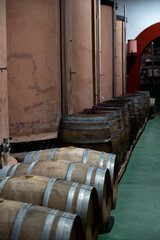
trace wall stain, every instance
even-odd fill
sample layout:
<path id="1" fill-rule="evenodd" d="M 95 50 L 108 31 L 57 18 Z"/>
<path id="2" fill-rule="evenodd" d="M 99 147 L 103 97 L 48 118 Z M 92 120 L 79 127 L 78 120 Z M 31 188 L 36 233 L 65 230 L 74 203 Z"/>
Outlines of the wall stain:
<path id="1" fill-rule="evenodd" d="M 25 108 L 24 109 L 25 113 L 26 112 L 39 106 L 43 105 L 43 102 L 38 102 L 40 103 L 36 103 L 32 105 L 28 106 Z"/>
<path id="2" fill-rule="evenodd" d="M 36 81 L 35 80 L 35 85 L 29 85 L 28 88 L 30 90 L 36 90 L 37 93 L 35 94 L 38 95 L 43 94 L 49 92 L 51 90 L 55 90 L 55 86 L 51 86 L 51 87 L 45 89 L 41 89 L 38 82 Z"/>
<path id="3" fill-rule="evenodd" d="M 9 58 L 20 59 L 30 59 L 32 61 L 33 65 L 32 77 L 33 76 L 34 76 L 37 70 L 37 67 L 36 62 L 33 58 L 32 54 L 22 53 L 23 54 L 15 53 L 11 53 L 11 54 L 7 56 L 7 60 L 11 59 Z"/>

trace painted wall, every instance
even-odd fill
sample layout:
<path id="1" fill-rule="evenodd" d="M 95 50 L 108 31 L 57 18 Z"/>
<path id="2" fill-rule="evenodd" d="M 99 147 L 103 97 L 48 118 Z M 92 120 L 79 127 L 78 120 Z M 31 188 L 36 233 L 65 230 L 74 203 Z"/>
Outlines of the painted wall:
<path id="1" fill-rule="evenodd" d="M 156 23 L 159 22 L 160 22 L 160 1 L 158 0 L 151 0 L 153 1 L 147 0 L 117 0 L 118 6 L 117 14 L 120 15 L 124 15 L 124 11 L 123 6 L 126 5 L 126 14 L 128 19 L 127 28 L 127 32 L 126 39 L 134 39 L 145 29 L 151 25 Z"/>

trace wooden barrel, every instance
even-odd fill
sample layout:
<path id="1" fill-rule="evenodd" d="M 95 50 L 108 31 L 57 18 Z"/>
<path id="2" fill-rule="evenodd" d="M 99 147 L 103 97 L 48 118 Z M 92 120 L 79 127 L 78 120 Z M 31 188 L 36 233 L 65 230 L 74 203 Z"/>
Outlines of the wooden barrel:
<path id="1" fill-rule="evenodd" d="M 85 114 L 74 114 L 70 115 L 62 116 L 60 123 L 59 131 L 58 133 L 58 137 L 61 146 L 70 146 L 71 144 L 75 146 L 80 147 L 89 148 L 95 150 L 108 152 L 112 152 L 112 143 L 110 138 L 110 134 L 108 122 L 107 117 L 99 115 Z"/>
<path id="2" fill-rule="evenodd" d="M 9 170 L 7 174 L 16 177 L 21 175 L 29 174 L 33 174 L 39 176 L 44 176 L 52 178 L 52 177 L 57 178 L 68 181 L 77 182 L 88 185 L 96 187 L 98 195 L 100 210 L 100 217 L 99 215 L 100 223 L 104 229 L 106 228 L 110 218 L 111 206 L 111 185 L 109 171 L 105 169 L 99 168 L 93 165 L 88 166 L 80 163 L 72 162 L 64 160 L 52 161 L 39 161 L 31 163 L 25 163 L 17 165 L 17 167 L 12 166 Z"/>
<path id="3" fill-rule="evenodd" d="M 120 168 L 121 165 L 123 161 L 123 147 L 121 146 L 124 144 L 124 135 L 122 137 L 122 130 L 124 134 L 124 130 L 125 129 L 121 129 L 121 124 L 123 124 L 122 119 L 121 117 L 120 119 L 120 113 L 117 111 L 100 110 L 98 107 L 94 108 L 94 107 L 91 109 L 85 109 L 84 112 L 89 112 L 92 114 L 98 114 L 107 116 L 108 121 L 110 130 L 110 135 L 112 143 L 112 153 L 117 155 L 118 161 L 118 167 Z M 122 138 L 123 140 L 123 144 L 122 143 Z"/>
<path id="4" fill-rule="evenodd" d="M 149 91 L 136 91 L 133 93 L 141 96 L 144 96 L 145 100 L 145 112 L 147 118 L 149 116 L 150 108 L 150 95 Z"/>
<path id="5" fill-rule="evenodd" d="M 139 102 L 136 96 L 134 96 L 130 94 L 128 95 L 119 97 L 118 99 L 123 99 L 128 100 L 132 102 L 133 109 L 133 113 L 135 121 L 135 123 L 134 127 L 137 129 L 139 128 L 140 124 L 140 107 Z"/>
<path id="6" fill-rule="evenodd" d="M 105 109 L 98 106 L 94 107 L 94 105 L 92 109 L 93 113 L 104 114 L 112 113 L 113 114 L 117 124 L 116 125 L 117 127 L 116 132 L 118 136 L 118 154 L 122 155 L 122 159 L 123 157 L 123 156 L 127 150 L 126 146 L 125 145 L 125 140 L 124 125 L 122 115 L 121 109 Z M 109 123 L 110 125 L 110 122 Z"/>
<path id="7" fill-rule="evenodd" d="M 119 134 L 119 139 L 121 143 L 121 145 L 122 149 L 125 143 L 124 125 L 122 112 L 121 111 L 120 109 L 106 109 L 99 106 L 94 107 L 92 108 L 93 110 L 93 112 L 103 114 L 104 112 L 104 114 L 108 112 L 112 112 L 113 113 L 115 118 L 116 118 L 117 124 L 117 130 Z"/>
<path id="8" fill-rule="evenodd" d="M 144 123 L 145 119 L 147 115 L 146 112 L 146 100 L 144 95 L 135 93 L 131 93 L 126 95 L 136 98 L 138 102 L 139 107 L 140 123 L 140 128 Z"/>
<path id="9" fill-rule="evenodd" d="M 131 145 L 133 141 L 134 140 L 137 133 L 136 125 L 136 121 L 134 113 L 133 102 L 131 100 L 127 99 L 112 99 L 114 100 L 109 100 L 104 103 L 107 103 L 108 105 L 108 102 L 113 104 L 117 106 L 122 104 L 126 105 L 126 104 L 128 105 L 129 115 L 130 117 L 129 118 L 131 126 L 130 141 Z"/>
<path id="10" fill-rule="evenodd" d="M 95 235 L 97 235 L 98 229 L 98 217 L 99 209 L 97 192 L 95 188 L 90 186 L 84 185 L 78 183 L 59 180 L 56 178 L 40 177 L 41 176 L 25 175 L 27 176 L 15 177 L 7 177 L 0 180 L 0 197 L 1 197 L 7 200 L 12 200 L 25 202 L 29 202 L 34 204 L 69 212 L 79 215 L 81 217 L 84 235 L 84 239 L 94 239 Z"/>
<path id="11" fill-rule="evenodd" d="M 127 105 L 121 105 L 115 106 L 115 103 L 114 105 L 109 103 L 107 104 L 101 103 L 96 106 L 93 106 L 93 108 L 99 108 L 101 110 L 115 111 L 120 109 L 122 113 L 123 124 L 124 128 L 125 142 L 125 144 L 127 147 L 128 150 L 130 136 L 131 128 L 131 126 L 129 120 L 130 119 L 129 110 Z"/>
<path id="12" fill-rule="evenodd" d="M 117 159 L 116 155 L 108 153 L 93 150 L 89 149 L 80 148 L 76 148 L 72 146 L 72 147 L 55 148 L 51 149 L 37 151 L 31 152 L 27 154 L 24 160 L 24 162 L 28 162 L 30 163 L 34 162 L 38 160 L 46 160 L 59 159 L 63 160 L 76 161 L 87 165 L 91 165 L 91 164 L 96 166 L 99 167 L 107 168 L 108 169 L 110 173 L 111 183 L 111 190 L 112 208 L 113 210 L 116 206 L 117 199 L 118 185 L 118 174 Z M 3 169 L 3 171 L 0 171 L 0 177 L 4 177 L 9 175 L 9 169 Z"/>
<path id="13" fill-rule="evenodd" d="M 84 239 L 83 236 L 83 231 L 81 221 L 78 215 L 49 208 L 22 202 L 12 201 L 0 199 L 0 211 L 1 215 L 0 222 L 0 239 L 7 240 L 20 240 L 24 239 L 35 240 L 47 240 L 51 239 L 56 240 L 80 240 Z"/>
<path id="14" fill-rule="evenodd" d="M 156 104 L 155 103 L 156 99 L 154 98 L 150 98 L 150 115 L 154 115 L 156 112 Z"/>

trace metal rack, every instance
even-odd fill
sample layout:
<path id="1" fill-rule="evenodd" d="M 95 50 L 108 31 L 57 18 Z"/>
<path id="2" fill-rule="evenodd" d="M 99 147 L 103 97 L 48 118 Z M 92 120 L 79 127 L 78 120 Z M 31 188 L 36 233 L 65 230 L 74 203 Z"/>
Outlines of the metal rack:
<path id="1" fill-rule="evenodd" d="M 157 38 L 152 42 L 147 45 L 142 54 L 140 62 L 140 85 L 143 86 L 151 86 L 160 85 L 160 38 Z"/>

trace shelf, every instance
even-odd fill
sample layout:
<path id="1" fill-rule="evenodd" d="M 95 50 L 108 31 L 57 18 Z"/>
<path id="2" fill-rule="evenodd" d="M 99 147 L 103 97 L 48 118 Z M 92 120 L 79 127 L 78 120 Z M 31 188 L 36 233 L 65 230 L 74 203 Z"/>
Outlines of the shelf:
<path id="1" fill-rule="evenodd" d="M 127 57 L 137 57 L 139 55 L 136 53 L 127 53 Z"/>

